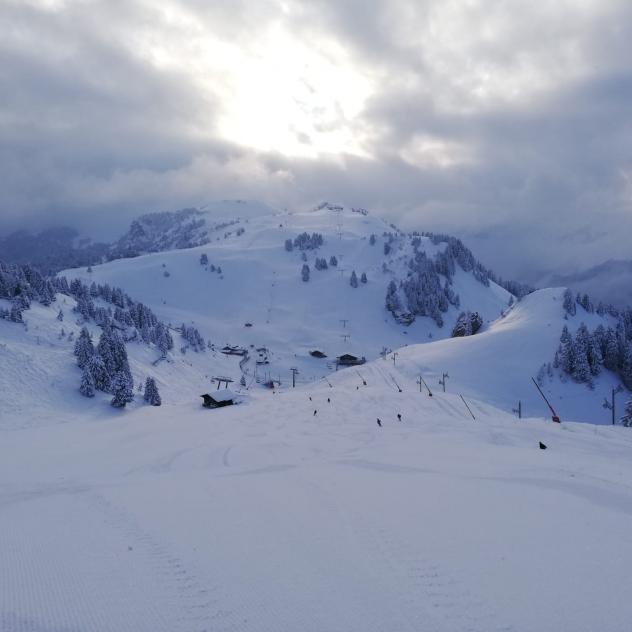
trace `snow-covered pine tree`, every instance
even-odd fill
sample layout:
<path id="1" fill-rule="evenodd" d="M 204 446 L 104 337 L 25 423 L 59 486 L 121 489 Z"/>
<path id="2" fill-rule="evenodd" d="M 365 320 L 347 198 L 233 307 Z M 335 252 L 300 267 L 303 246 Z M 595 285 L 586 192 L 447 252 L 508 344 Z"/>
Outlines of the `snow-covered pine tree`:
<path id="1" fill-rule="evenodd" d="M 356 288 L 358 287 L 358 279 L 355 270 L 353 270 L 351 274 L 350 281 L 350 283 L 351 287 Z"/>
<path id="2" fill-rule="evenodd" d="M 98 353 L 94 353 L 89 359 L 85 368 L 91 375 L 94 381 L 94 385 L 96 389 L 104 392 L 108 392 L 110 388 L 110 383 L 111 381 L 104 363 L 101 357 Z"/>
<path id="3" fill-rule="evenodd" d="M 144 395 L 144 401 L 153 406 L 160 406 L 162 402 L 157 386 L 153 377 L 147 377 L 145 384 Z"/>
<path id="4" fill-rule="evenodd" d="M 626 427 L 632 427 L 632 398 L 625 403 L 624 413 L 621 418 L 621 424 Z"/>
<path id="5" fill-rule="evenodd" d="M 365 272 L 363 272 L 360 278 L 361 283 L 366 284 L 368 280 Z"/>
<path id="6" fill-rule="evenodd" d="M 371 234 L 369 240 L 369 242 L 371 246 L 375 245 L 376 241 L 376 236 L 375 234 Z"/>
<path id="7" fill-rule="evenodd" d="M 336 257 L 333 254 L 330 258 L 329 263 L 330 266 L 335 267 L 338 265 L 338 261 Z"/>
<path id="8" fill-rule="evenodd" d="M 398 295 L 397 288 L 395 283 L 392 279 L 389 284 L 387 289 L 386 300 L 386 309 L 394 314 L 401 309 L 401 303 Z"/>
<path id="9" fill-rule="evenodd" d="M 591 375 L 590 366 L 588 358 L 589 348 L 589 335 L 586 326 L 582 323 L 578 329 L 573 344 L 574 353 L 573 356 L 574 360 L 573 365 L 572 376 L 577 382 L 586 383 L 590 381 Z"/>
<path id="10" fill-rule="evenodd" d="M 74 350 L 74 354 L 77 358 L 77 363 L 80 368 L 85 368 L 95 351 L 90 334 L 86 327 L 82 327 L 80 334 L 75 343 Z"/>
<path id="11" fill-rule="evenodd" d="M 173 348 L 173 339 L 167 327 L 162 322 L 158 322 L 154 330 L 154 342 L 161 354 L 161 357 L 165 358 L 168 352 Z"/>
<path id="12" fill-rule="evenodd" d="M 303 282 L 308 282 L 310 278 L 310 269 L 308 265 L 307 264 L 303 264 L 301 271 L 301 277 Z"/>
<path id="13" fill-rule="evenodd" d="M 564 326 L 560 339 L 560 344 L 556 356 L 556 360 L 559 367 L 563 372 L 569 375 L 572 375 L 574 366 L 574 348 L 573 341 L 567 326 Z"/>
<path id="14" fill-rule="evenodd" d="M 86 397 L 90 398 L 94 397 L 95 393 L 95 382 L 93 377 L 87 365 L 83 371 L 80 385 L 79 390 L 82 395 Z"/>
<path id="15" fill-rule="evenodd" d="M 291 252 L 293 251 L 293 244 L 292 240 L 288 238 L 288 239 L 285 240 L 285 246 L 284 246 L 286 251 Z"/>
<path id="16" fill-rule="evenodd" d="M 608 327 L 605 334 L 603 345 L 604 345 L 603 356 L 603 363 L 606 368 L 611 371 L 616 371 L 619 364 L 619 347 L 615 331 L 610 327 Z"/>
<path id="17" fill-rule="evenodd" d="M 576 302 L 571 291 L 567 288 L 564 293 L 563 298 L 563 308 L 568 315 L 574 316 L 576 312 Z"/>
<path id="18" fill-rule="evenodd" d="M 111 391 L 113 395 L 111 402 L 111 406 L 118 408 L 124 407 L 128 403 L 132 402 L 134 397 L 133 392 L 133 383 L 130 376 L 123 371 L 118 371 L 114 376 L 111 385 Z"/>
<path id="19" fill-rule="evenodd" d="M 205 266 L 209 265 L 208 264 L 208 257 L 206 253 L 202 253 L 200 257 L 200 265 Z"/>
<path id="20" fill-rule="evenodd" d="M 632 343 L 626 343 L 622 355 L 620 372 L 621 378 L 628 389 L 632 389 Z"/>
<path id="21" fill-rule="evenodd" d="M 57 315 L 57 320 L 61 322 L 63 322 L 64 318 L 64 314 L 62 310 L 60 308 Z"/>

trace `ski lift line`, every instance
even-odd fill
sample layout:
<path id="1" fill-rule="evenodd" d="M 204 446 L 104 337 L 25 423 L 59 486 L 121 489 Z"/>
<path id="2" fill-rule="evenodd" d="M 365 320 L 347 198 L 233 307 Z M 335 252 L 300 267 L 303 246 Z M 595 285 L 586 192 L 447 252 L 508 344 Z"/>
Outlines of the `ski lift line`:
<path id="1" fill-rule="evenodd" d="M 393 387 L 393 384 L 387 379 L 382 370 L 380 367 L 376 367 L 378 371 L 378 372 L 384 381 L 387 386 L 392 387 Z"/>
<path id="2" fill-rule="evenodd" d="M 476 419 L 474 415 L 469 406 L 461 394 L 459 394 L 460 397 L 474 421 Z"/>
<path id="3" fill-rule="evenodd" d="M 379 375 L 383 380 L 387 386 L 391 387 L 393 386 L 386 378 L 379 367 L 376 367 L 377 372 Z"/>
<path id="4" fill-rule="evenodd" d="M 389 375 L 394 384 L 395 384 L 399 393 L 403 392 L 403 391 L 395 379 L 393 375 L 389 372 Z"/>
<path id="5" fill-rule="evenodd" d="M 427 390 L 428 391 L 428 395 L 432 398 L 433 394 L 432 392 L 425 381 L 421 375 L 420 374 L 420 379 Z"/>

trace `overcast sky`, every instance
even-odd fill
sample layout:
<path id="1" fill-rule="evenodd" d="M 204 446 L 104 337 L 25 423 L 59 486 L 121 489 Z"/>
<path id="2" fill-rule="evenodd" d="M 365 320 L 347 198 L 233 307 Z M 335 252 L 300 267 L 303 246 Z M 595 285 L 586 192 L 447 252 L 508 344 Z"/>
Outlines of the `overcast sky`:
<path id="1" fill-rule="evenodd" d="M 363 206 L 410 229 L 446 231 L 464 238 L 487 264 L 526 279 L 539 270 L 571 270 L 611 258 L 632 256 L 632 2 L 609 0 L 282 0 L 0 0 L 0 231 L 68 222 L 80 225 L 85 232 L 114 237 L 134 215 L 152 210 L 169 210 L 225 198 L 255 198 L 281 208 L 304 209 L 324 199 Z"/>

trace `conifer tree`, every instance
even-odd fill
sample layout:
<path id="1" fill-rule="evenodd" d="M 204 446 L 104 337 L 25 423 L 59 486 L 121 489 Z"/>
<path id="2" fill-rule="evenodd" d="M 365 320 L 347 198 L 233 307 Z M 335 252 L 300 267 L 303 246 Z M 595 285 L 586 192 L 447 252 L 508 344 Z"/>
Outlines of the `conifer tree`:
<path id="1" fill-rule="evenodd" d="M 355 270 L 353 270 L 350 279 L 350 283 L 351 287 L 356 288 L 358 287 L 358 279 Z"/>
<path id="2" fill-rule="evenodd" d="M 112 407 L 120 408 L 133 401 L 133 384 L 129 376 L 124 371 L 118 371 L 113 378 L 111 385 L 111 391 L 113 395 L 111 402 Z"/>
<path id="3" fill-rule="evenodd" d="M 301 277 L 303 282 L 308 282 L 310 277 L 310 269 L 308 265 L 307 264 L 303 264 L 301 272 Z"/>
<path id="4" fill-rule="evenodd" d="M 93 379 L 94 383 L 96 389 L 107 393 L 110 389 L 110 383 L 111 381 L 104 363 L 100 355 L 95 352 L 89 359 L 86 366 L 86 370 L 89 372 Z"/>
<path id="5" fill-rule="evenodd" d="M 95 351 L 90 334 L 86 327 L 82 327 L 80 334 L 75 343 L 74 353 L 77 358 L 77 363 L 80 368 L 85 368 L 89 360 Z"/>
<path id="6" fill-rule="evenodd" d="M 90 371 L 87 366 L 83 371 L 80 385 L 79 390 L 82 395 L 86 397 L 90 398 L 94 397 L 95 393 L 95 384 L 94 379 Z"/>
<path id="7" fill-rule="evenodd" d="M 392 279 L 388 286 L 386 298 L 386 309 L 394 313 L 401 309 L 401 304 L 398 296 L 396 283 Z"/>
<path id="8" fill-rule="evenodd" d="M 621 418 L 621 422 L 623 426 L 628 427 L 632 427 L 632 398 L 625 403 L 624 413 Z"/>
<path id="9" fill-rule="evenodd" d="M 572 292 L 568 289 L 566 289 L 563 296 L 563 307 L 566 313 L 572 316 L 576 314 L 576 303 L 573 297 Z"/>
<path id="10" fill-rule="evenodd" d="M 576 335 L 573 346 L 573 362 L 572 377 L 578 382 L 582 383 L 590 381 L 590 377 L 591 373 L 588 358 L 588 343 L 589 345 L 587 330 L 583 322 Z"/>
<path id="11" fill-rule="evenodd" d="M 161 398 L 157 386 L 153 377 L 147 377 L 145 384 L 144 395 L 144 401 L 153 406 L 161 406 Z"/>
<path id="12" fill-rule="evenodd" d="M 603 363 L 606 368 L 611 371 L 616 371 L 619 364 L 619 347 L 616 335 L 614 331 L 611 327 L 608 327 L 605 334 L 604 342 Z"/>
<path id="13" fill-rule="evenodd" d="M 560 339 L 560 346 L 558 350 L 558 360 L 560 368 L 566 373 L 570 375 L 573 374 L 574 364 L 574 347 L 572 338 L 568 330 L 567 326 L 564 326 Z"/>

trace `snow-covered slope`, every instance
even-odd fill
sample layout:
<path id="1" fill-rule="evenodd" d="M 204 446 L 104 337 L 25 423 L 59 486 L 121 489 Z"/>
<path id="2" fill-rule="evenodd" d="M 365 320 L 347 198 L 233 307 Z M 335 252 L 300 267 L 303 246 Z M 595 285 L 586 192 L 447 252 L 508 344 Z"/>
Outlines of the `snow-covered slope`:
<path id="1" fill-rule="evenodd" d="M 329 205 L 311 212 L 256 215 L 239 223 L 246 231 L 238 235 L 235 229 L 225 238 L 197 248 L 155 253 L 95 266 L 89 274 L 85 269 L 65 271 L 69 278 L 77 276 L 86 282 L 107 283 L 122 287 L 131 295 L 149 305 L 165 322 L 195 324 L 204 337 L 221 347 L 227 344 L 253 349 L 265 347 L 270 364 L 259 368 L 257 375 L 266 374 L 287 383 L 292 365 L 300 370 L 299 380 L 305 382 L 325 375 L 335 368 L 332 362 L 339 354 L 349 353 L 369 359 L 377 358 L 382 350 L 449 336 L 460 309 L 453 307 L 444 315 L 445 325 L 440 329 L 430 318 L 419 318 L 410 326 L 400 325 L 384 307 L 387 286 L 390 281 L 406 278 L 408 262 L 413 253 L 409 237 L 396 234 L 393 228 L 380 219 L 351 209 Z M 511 294 L 493 283 L 486 287 L 469 274 L 457 268 L 453 283 L 454 292 L 460 296 L 462 307 L 479 311 L 487 322 L 496 319 L 507 305 Z M 316 250 L 286 252 L 284 242 L 304 232 L 324 234 L 324 245 Z M 338 266 L 319 271 L 313 267 L 316 257 L 329 259 L 333 255 L 339 260 Z M 431 257 L 441 250 L 445 244 L 436 245 L 423 236 L 421 248 Z M 357 288 L 350 287 L 350 277 L 353 270 L 359 275 L 366 273 L 368 281 Z M 311 269 L 310 281 L 301 281 L 302 253 Z M 384 233 L 393 233 L 392 252 L 384 254 Z M 328 359 L 317 360 L 308 355 L 315 348 L 325 353 Z M 255 374 L 254 355 L 245 370 L 250 380 Z M 239 379 L 241 372 L 235 359 L 232 377 Z M 199 265 L 202 253 L 208 256 L 209 266 Z M 371 234 L 377 235 L 376 244 L 370 245 Z M 221 273 L 211 271 L 210 266 L 221 267 Z"/>
<path id="2" fill-rule="evenodd" d="M 441 389 L 438 383 L 444 371 L 449 374 L 446 385 L 447 390 L 480 399 L 509 411 L 518 408 L 518 401 L 522 403 L 523 414 L 529 416 L 550 416 L 548 409 L 532 382 L 544 362 L 551 362 L 564 325 L 572 332 L 583 322 L 592 330 L 600 324 L 609 324 L 609 318 L 579 309 L 575 316 L 566 316 L 562 306 L 564 289 L 537 290 L 515 305 L 504 318 L 500 318 L 479 334 L 463 338 L 454 338 L 401 349 L 397 361 L 398 369 L 411 380 L 421 374 L 433 389 Z M 551 378 L 545 374 L 542 385 L 546 395 L 562 419 L 601 423 L 611 423 L 611 412 L 602 406 L 603 401 L 620 382 L 615 375 L 606 371 L 594 380 L 594 390 L 570 380 L 562 381 L 557 370 Z"/>
<path id="3" fill-rule="evenodd" d="M 189 248 L 218 240 L 234 231 L 240 230 L 240 223 L 250 218 L 274 213 L 273 209 L 263 204 L 254 201 L 236 200 L 227 200 L 208 204 L 200 208 L 188 208 L 177 211 L 154 212 L 143 215 L 132 222 L 129 230 L 113 244 L 109 248 L 107 259 L 130 257 L 149 252 L 159 252 L 168 250 Z"/>
<path id="4" fill-rule="evenodd" d="M 82 414 L 67 416 L 64 424 L 2 433 L 0 444 L 0 512 L 2 575 L 0 586 L 0 629 L 5 630 L 81 630 L 85 632 L 178 632 L 243 630 L 373 632 L 453 631 L 581 632 L 626 630 L 632 615 L 632 606 L 626 597 L 632 548 L 628 519 L 632 510 L 630 436 L 626 429 L 515 419 L 483 403 L 469 401 L 478 419 L 472 420 L 457 395 L 437 393 L 432 399 L 410 388 L 401 393 L 379 375 L 389 376 L 381 361 L 365 368 L 367 387 L 353 371 L 342 371 L 320 384 L 277 393 L 261 390 L 251 403 L 215 411 L 202 410 L 197 402 L 115 411 L 107 406 L 88 423 Z"/>

